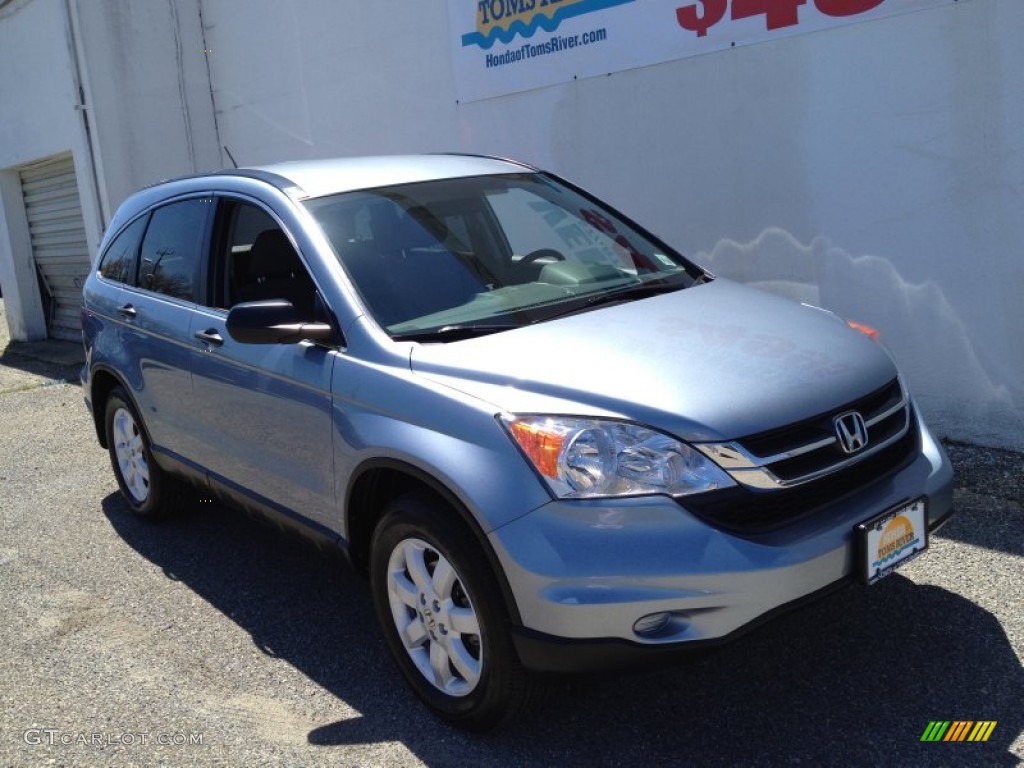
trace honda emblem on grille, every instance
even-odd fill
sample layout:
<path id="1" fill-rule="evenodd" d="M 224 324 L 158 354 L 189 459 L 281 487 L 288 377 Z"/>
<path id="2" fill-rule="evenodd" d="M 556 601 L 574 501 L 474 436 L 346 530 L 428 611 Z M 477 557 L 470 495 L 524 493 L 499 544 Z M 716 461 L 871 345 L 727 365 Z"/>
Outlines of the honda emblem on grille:
<path id="1" fill-rule="evenodd" d="M 837 416 L 834 420 L 834 428 L 840 445 L 844 452 L 848 454 L 856 453 L 867 446 L 869 439 L 866 424 L 861 414 L 855 410 Z"/>

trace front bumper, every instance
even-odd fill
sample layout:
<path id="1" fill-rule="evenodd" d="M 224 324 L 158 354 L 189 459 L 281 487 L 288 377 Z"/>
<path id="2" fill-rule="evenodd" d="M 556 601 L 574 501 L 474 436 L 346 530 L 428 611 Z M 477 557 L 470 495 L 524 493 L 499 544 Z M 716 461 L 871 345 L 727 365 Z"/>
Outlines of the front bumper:
<path id="1" fill-rule="evenodd" d="M 920 435 L 921 453 L 903 469 L 871 484 L 819 513 L 770 532 L 748 535 L 718 530 L 668 498 L 650 497 L 583 502 L 555 501 L 491 533 L 490 539 L 508 579 L 523 624 L 513 632 L 523 665 L 544 671 L 571 671 L 626 664 L 728 641 L 770 617 L 824 595 L 850 582 L 855 571 L 853 529 L 857 524 L 904 501 L 926 496 L 930 529 L 938 527 L 952 512 L 952 470 L 947 456 L 919 419 L 915 419 Z M 661 611 L 673 614 L 670 623 L 655 637 L 645 637 L 633 630 L 638 619 Z"/>

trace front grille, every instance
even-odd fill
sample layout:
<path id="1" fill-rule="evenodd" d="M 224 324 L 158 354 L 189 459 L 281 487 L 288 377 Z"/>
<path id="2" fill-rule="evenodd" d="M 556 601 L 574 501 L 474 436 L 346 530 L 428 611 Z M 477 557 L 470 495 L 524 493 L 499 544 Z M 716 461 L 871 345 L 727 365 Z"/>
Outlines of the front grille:
<path id="1" fill-rule="evenodd" d="M 757 456 L 766 457 L 789 452 L 801 446 L 834 436 L 832 420 L 836 414 L 854 410 L 860 412 L 866 420 L 899 404 L 903 399 L 902 389 L 898 379 L 894 379 L 884 386 L 873 392 L 852 402 L 823 414 L 783 427 L 754 434 L 743 438 L 739 441 L 752 453 Z"/>
<path id="2" fill-rule="evenodd" d="M 757 490 L 741 486 L 678 498 L 678 503 L 715 526 L 739 533 L 753 534 L 766 532 L 812 515 L 823 514 L 849 496 L 876 482 L 884 480 L 910 464 L 920 451 L 918 431 L 910 427 L 897 441 L 861 461 L 802 485 L 776 490 Z"/>
<path id="3" fill-rule="evenodd" d="M 783 427 L 746 436 L 730 442 L 697 444 L 697 448 L 722 467 L 741 485 L 756 489 L 777 489 L 795 486 L 810 482 L 865 460 L 889 447 L 906 434 L 910 427 L 910 406 L 899 380 L 893 379 L 883 387 L 831 411 Z M 838 438 L 835 424 L 837 417 L 854 411 L 862 417 L 866 429 L 867 443 L 862 450 L 852 453 L 845 452 Z"/>

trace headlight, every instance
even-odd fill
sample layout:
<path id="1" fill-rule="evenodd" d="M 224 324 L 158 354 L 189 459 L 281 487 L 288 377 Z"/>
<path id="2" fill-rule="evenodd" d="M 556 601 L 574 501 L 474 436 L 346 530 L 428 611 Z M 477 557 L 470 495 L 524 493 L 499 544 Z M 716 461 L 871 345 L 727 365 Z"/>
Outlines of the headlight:
<path id="1" fill-rule="evenodd" d="M 698 451 L 666 434 L 633 423 L 555 416 L 523 415 L 501 415 L 501 422 L 554 494 L 563 498 L 586 498 L 660 493 L 671 495 L 692 494 L 734 485 L 732 479 L 719 467 Z"/>

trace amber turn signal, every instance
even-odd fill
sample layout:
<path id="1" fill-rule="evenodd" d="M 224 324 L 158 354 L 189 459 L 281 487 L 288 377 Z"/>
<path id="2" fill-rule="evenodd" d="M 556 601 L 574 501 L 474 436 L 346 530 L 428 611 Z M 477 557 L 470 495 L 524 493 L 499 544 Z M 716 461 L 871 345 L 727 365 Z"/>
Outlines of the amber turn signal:
<path id="1" fill-rule="evenodd" d="M 875 341 L 879 341 L 880 334 L 878 330 L 853 320 L 848 320 L 847 322 L 850 327 L 862 333 Z"/>

